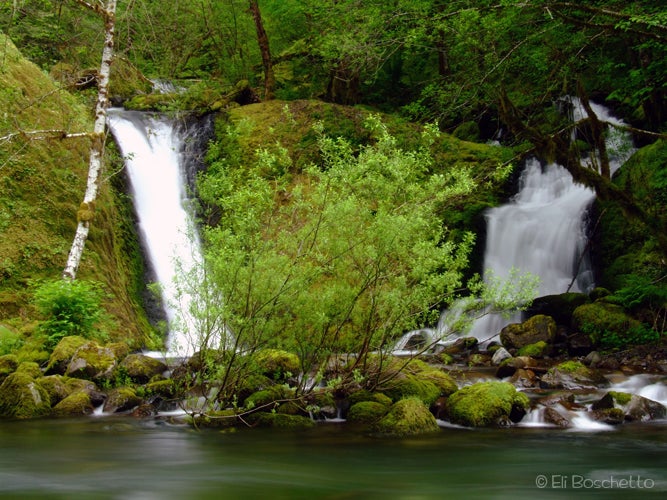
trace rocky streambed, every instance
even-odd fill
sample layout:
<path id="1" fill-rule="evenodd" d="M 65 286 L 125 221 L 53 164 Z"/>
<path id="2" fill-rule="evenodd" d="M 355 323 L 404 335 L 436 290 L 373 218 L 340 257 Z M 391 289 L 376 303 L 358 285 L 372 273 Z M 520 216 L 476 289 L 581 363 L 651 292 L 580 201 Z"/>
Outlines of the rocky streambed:
<path id="1" fill-rule="evenodd" d="M 136 418 L 169 419 L 194 425 L 230 429 L 250 427 L 309 428 L 321 422 L 342 422 L 373 435 L 400 436 L 437 432 L 444 426 L 482 427 L 541 426 L 566 429 L 607 430 L 626 423 L 658 421 L 667 419 L 667 349 L 663 346 L 643 346 L 604 355 L 592 350 L 585 356 L 551 355 L 542 340 L 518 348 L 508 340 L 481 348 L 473 338 L 463 338 L 439 350 L 413 359 L 393 356 L 376 357 L 378 381 L 370 391 L 363 375 L 354 380 L 327 380 L 304 392 L 304 377 L 295 377 L 300 361 L 291 353 L 269 349 L 252 354 L 259 369 L 238 382 L 232 405 L 221 403 L 219 380 L 206 379 L 206 368 L 200 354 L 179 362 L 168 362 L 140 353 L 131 353 L 121 344 L 102 345 L 79 337 L 64 337 L 43 367 L 34 362 L 19 362 L 13 354 L 0 357 L 0 415 L 6 418 L 69 417 L 98 414 L 125 415 Z"/>

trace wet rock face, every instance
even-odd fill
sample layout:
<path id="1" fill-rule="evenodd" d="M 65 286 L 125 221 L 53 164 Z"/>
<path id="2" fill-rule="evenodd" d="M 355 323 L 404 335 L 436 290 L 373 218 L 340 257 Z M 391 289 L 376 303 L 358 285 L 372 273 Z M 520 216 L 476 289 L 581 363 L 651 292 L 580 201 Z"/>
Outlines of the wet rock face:
<path id="1" fill-rule="evenodd" d="M 601 399 L 592 404 L 591 408 L 598 417 L 604 417 L 614 409 L 616 415 L 621 414 L 621 421 L 647 421 L 666 418 L 667 414 L 667 408 L 659 402 L 634 394 L 622 392 L 610 391 L 604 395 Z M 598 418 L 600 421 L 604 418 Z"/>
<path id="2" fill-rule="evenodd" d="M 538 315 L 533 317 L 522 323 L 516 323 L 508 325 L 501 330 L 500 339 L 503 345 L 507 349 L 520 349 L 526 346 L 540 342 L 544 342 L 552 345 L 556 337 L 557 329 L 556 323 L 552 317 L 544 315 Z"/>
<path id="3" fill-rule="evenodd" d="M 576 361 L 569 361 L 560 364 L 550 369 L 547 373 L 542 376 L 540 383 L 540 387 L 544 389 L 567 389 L 571 390 L 582 389 L 594 389 L 600 387 L 607 387 L 609 383 L 602 373 L 594 369 L 587 367 L 580 362 Z"/>

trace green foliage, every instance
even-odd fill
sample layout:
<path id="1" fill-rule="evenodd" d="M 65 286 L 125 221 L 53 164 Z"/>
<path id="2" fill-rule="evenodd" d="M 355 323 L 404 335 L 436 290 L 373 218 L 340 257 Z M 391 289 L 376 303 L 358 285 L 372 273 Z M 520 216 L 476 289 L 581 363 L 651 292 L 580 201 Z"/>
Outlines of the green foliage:
<path id="1" fill-rule="evenodd" d="M 223 158 L 214 162 L 199 184 L 204 200 L 217 206 L 221 214 L 219 225 L 205 230 L 209 279 L 225 299 L 220 314 L 241 345 L 253 346 L 263 342 L 297 352 L 306 367 L 319 364 L 332 352 L 356 352 L 362 354 L 380 348 L 421 321 L 435 322 L 438 310 L 428 311 L 459 287 L 474 236 L 465 234 L 460 242 L 450 240 L 437 216 L 452 198 L 471 192 L 475 185 L 467 170 L 447 170 L 431 175 L 428 170 L 433 161 L 429 148 L 435 131 L 425 129 L 421 146 L 414 150 L 401 150 L 378 117 L 370 117 L 366 124 L 375 140 L 354 155 L 352 145 L 342 137 L 334 138 L 317 131 L 322 163 L 305 169 L 298 184 L 290 184 L 290 175 L 283 170 L 267 169 L 269 152 L 263 151 L 253 165 L 236 169 Z"/>
<path id="2" fill-rule="evenodd" d="M 102 316 L 101 302 L 103 294 L 100 284 L 81 280 L 59 280 L 45 281 L 36 288 L 34 296 L 36 308 L 45 318 L 40 327 L 47 338 L 47 346 L 52 349 L 63 337 L 75 335 L 87 338 L 100 338 L 100 333 L 93 330 L 94 326 Z"/>

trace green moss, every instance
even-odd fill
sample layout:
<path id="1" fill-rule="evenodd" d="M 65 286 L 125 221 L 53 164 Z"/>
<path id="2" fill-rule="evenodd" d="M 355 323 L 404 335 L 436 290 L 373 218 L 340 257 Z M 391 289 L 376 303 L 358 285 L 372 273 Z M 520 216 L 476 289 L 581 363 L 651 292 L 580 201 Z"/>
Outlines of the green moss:
<path id="1" fill-rule="evenodd" d="M 441 390 L 436 384 L 431 381 L 419 378 L 417 375 L 405 374 L 401 374 L 384 386 L 379 388 L 384 393 L 388 396 L 395 402 L 407 397 L 415 397 L 428 405 L 435 402 L 441 394 Z"/>
<path id="2" fill-rule="evenodd" d="M 574 360 L 570 360 L 559 364 L 555 367 L 550 370 L 556 369 L 562 372 L 570 374 L 577 373 L 582 374 L 586 374 L 589 370 L 584 364 L 579 361 Z"/>
<path id="3" fill-rule="evenodd" d="M 38 417 L 46 415 L 51 411 L 50 400 L 48 393 L 27 373 L 23 372 L 14 372 L 6 377 L 0 386 L 0 417 L 11 417 L 21 419 Z"/>
<path id="4" fill-rule="evenodd" d="M 375 401 L 362 401 L 352 405 L 348 411 L 346 418 L 348 422 L 354 423 L 371 424 L 377 421 L 385 415 L 389 411 L 390 405 L 386 405 Z"/>
<path id="5" fill-rule="evenodd" d="M 260 408 L 264 411 L 270 411 L 273 409 L 277 408 L 282 400 L 290 399 L 294 397 L 294 390 L 281 385 L 277 385 L 267 389 L 256 392 L 244 400 L 244 407 L 250 409 L 256 409 Z"/>
<path id="6" fill-rule="evenodd" d="M 260 373 L 270 378 L 275 381 L 283 381 L 290 377 L 298 375 L 301 370 L 301 364 L 298 356 L 289 352 L 277 349 L 264 349 L 256 352 L 252 356 L 252 361 L 258 366 Z"/>
<path id="7" fill-rule="evenodd" d="M 589 335 L 594 343 L 603 347 L 616 347 L 623 344 L 623 339 L 633 332 L 638 332 L 642 330 L 642 324 L 627 313 L 622 306 L 601 300 L 596 302 L 578 307 L 573 314 L 573 325 L 580 331 Z"/>
<path id="8" fill-rule="evenodd" d="M 348 400 L 351 405 L 361 402 L 369 401 L 379 403 L 385 406 L 389 407 L 392 403 L 392 399 L 384 393 L 378 392 L 373 392 L 366 390 L 359 390 L 361 391 L 356 391 L 349 396 Z"/>
<path id="9" fill-rule="evenodd" d="M 16 370 L 19 364 L 19 361 L 16 355 L 12 354 L 7 354 L 0 357 L 0 383 L 3 378 Z"/>
<path id="10" fill-rule="evenodd" d="M 474 427 L 482 427 L 496 425 L 501 418 L 511 418 L 514 411 L 528 409 L 529 401 L 526 395 L 517 391 L 511 383 L 494 381 L 479 383 L 464 387 L 449 397 L 447 407 L 450 420 L 454 423 Z"/>
<path id="11" fill-rule="evenodd" d="M 417 398 L 411 397 L 396 402 L 390 409 L 388 413 L 373 426 L 373 431 L 379 435 L 386 436 L 401 437 L 432 433 L 438 432 L 440 430 L 435 418 L 421 400 Z"/>
<path id="12" fill-rule="evenodd" d="M 54 406 L 52 410 L 52 415 L 58 417 L 77 416 L 88 415 L 92 414 L 94 409 L 91 400 L 90 395 L 84 391 L 78 391 L 69 395 Z"/>
<path id="13" fill-rule="evenodd" d="M 535 343 L 527 345 L 519 349 L 518 354 L 520 356 L 528 356 L 538 358 L 548 355 L 550 348 L 549 344 L 544 341 L 540 341 Z"/>
<path id="14" fill-rule="evenodd" d="M 68 336 L 61 339 L 54 349 L 49 358 L 45 371 L 47 374 L 50 373 L 64 374 L 67 367 L 67 365 L 78 348 L 85 344 L 87 340 L 80 336 Z"/>
<path id="15" fill-rule="evenodd" d="M 25 373 L 34 378 L 38 378 L 43 374 L 39 366 L 36 362 L 31 362 L 27 361 L 21 363 L 18 367 L 16 371 L 21 373 Z"/>
<path id="16" fill-rule="evenodd" d="M 609 393 L 613 399 L 615 403 L 619 404 L 620 405 L 625 405 L 629 403 L 632 397 L 632 394 L 627 393 L 623 392 L 611 391 Z"/>

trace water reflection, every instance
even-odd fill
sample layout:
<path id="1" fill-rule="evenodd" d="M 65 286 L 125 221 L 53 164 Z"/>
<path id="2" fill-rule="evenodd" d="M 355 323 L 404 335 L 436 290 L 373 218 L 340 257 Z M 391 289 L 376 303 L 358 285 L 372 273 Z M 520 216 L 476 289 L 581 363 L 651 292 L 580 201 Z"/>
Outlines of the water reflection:
<path id="1" fill-rule="evenodd" d="M 627 425 L 614 432 L 599 434 L 571 433 L 547 429 L 475 430 L 444 429 L 435 437 L 404 440 L 381 440 L 351 433 L 348 428 L 330 423 L 310 432 L 296 434 L 256 431 L 223 434 L 211 431 L 196 432 L 186 427 L 116 418 L 101 418 L 70 421 L 0 422 L 0 498 L 106 498 L 116 499 L 299 498 L 392 499 L 471 498 L 562 497 L 565 492 L 556 488 L 536 489 L 535 478 L 539 475 L 593 478 L 642 476 L 655 482 L 649 494 L 664 494 L 667 489 L 667 474 L 663 466 L 667 453 L 667 425 Z M 603 491 L 587 489 L 578 494 L 626 499 L 636 493 L 617 489 Z"/>

